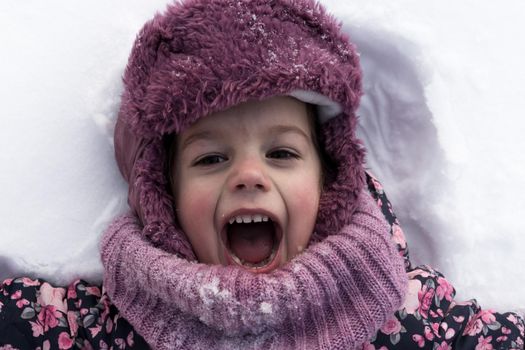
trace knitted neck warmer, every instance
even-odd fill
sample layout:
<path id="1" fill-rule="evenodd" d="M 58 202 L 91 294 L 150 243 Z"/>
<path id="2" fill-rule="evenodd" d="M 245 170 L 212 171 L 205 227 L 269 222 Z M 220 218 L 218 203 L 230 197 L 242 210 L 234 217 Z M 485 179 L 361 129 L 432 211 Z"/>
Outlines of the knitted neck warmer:
<path id="1" fill-rule="evenodd" d="M 309 248 L 284 266 L 268 274 L 254 274 L 238 267 L 211 266 L 188 261 L 155 247 L 142 235 L 142 227 L 135 215 L 122 216 L 109 227 L 102 240 L 102 257 L 105 270 L 104 286 L 110 298 L 122 314 L 154 349 L 354 349 L 372 336 L 401 304 L 406 288 L 406 278 L 402 262 L 390 238 L 389 229 L 379 209 L 369 194 L 363 191 L 358 198 L 357 207 L 350 224 Z"/>

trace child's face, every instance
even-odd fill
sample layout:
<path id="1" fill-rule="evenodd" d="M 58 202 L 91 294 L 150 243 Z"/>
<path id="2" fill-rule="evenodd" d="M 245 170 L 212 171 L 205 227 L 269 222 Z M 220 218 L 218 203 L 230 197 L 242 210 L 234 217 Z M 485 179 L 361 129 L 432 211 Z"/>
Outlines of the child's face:
<path id="1" fill-rule="evenodd" d="M 282 265 L 306 247 L 312 233 L 316 219 L 321 188 L 321 170 L 320 161 L 312 139 L 313 132 L 305 104 L 290 97 L 276 97 L 262 102 L 248 102 L 201 119 L 177 137 L 175 165 L 173 182 L 177 217 L 200 262 L 225 265 L 236 264 L 256 272 L 268 272 Z"/>

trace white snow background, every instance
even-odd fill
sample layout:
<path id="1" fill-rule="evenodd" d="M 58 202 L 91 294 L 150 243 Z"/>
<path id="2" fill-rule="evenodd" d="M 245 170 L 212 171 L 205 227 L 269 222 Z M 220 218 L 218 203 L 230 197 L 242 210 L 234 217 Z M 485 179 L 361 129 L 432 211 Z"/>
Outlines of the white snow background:
<path id="1" fill-rule="evenodd" d="M 525 41 L 520 38 L 525 31 L 525 4 L 518 0 L 489 1 L 415 0 L 382 1 L 360 0 L 322 1 L 343 23 L 361 53 L 366 93 L 360 109 L 361 135 L 369 149 L 368 164 L 383 183 L 405 230 L 413 262 L 430 264 L 441 270 L 456 287 L 460 299 L 476 298 L 485 309 L 525 311 L 525 228 L 525 158 L 524 83 Z M 77 278 L 100 283 L 102 271 L 98 250 L 99 236 L 115 215 L 126 210 L 126 187 L 114 163 L 112 145 L 112 127 L 118 107 L 122 73 L 135 36 L 143 23 L 165 7 L 166 0 L 19 1 L 5 0 L 0 3 L 0 278 L 26 275 L 45 278 L 62 286 Z"/>

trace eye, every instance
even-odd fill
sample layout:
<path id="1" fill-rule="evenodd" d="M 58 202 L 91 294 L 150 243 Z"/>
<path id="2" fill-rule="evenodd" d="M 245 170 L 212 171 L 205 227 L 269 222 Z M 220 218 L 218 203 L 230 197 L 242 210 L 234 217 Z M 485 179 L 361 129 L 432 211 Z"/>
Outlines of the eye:
<path id="1" fill-rule="evenodd" d="M 268 153 L 267 156 L 268 158 L 277 159 L 298 159 L 299 155 L 296 153 L 290 150 L 286 149 L 276 149 L 278 150 L 273 150 Z"/>
<path id="2" fill-rule="evenodd" d="M 213 154 L 209 155 L 206 155 L 202 157 L 197 159 L 193 164 L 195 166 L 207 166 L 216 164 L 221 163 L 228 160 L 226 157 L 218 154 Z"/>

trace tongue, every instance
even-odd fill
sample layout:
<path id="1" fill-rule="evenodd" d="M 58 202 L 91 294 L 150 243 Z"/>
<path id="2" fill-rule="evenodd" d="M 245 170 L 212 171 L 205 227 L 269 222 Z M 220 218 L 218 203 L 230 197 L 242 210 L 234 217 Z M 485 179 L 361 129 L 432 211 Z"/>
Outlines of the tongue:
<path id="1" fill-rule="evenodd" d="M 274 240 L 274 228 L 272 223 L 266 222 L 260 222 L 262 223 L 238 224 L 235 223 L 229 226 L 228 234 L 230 246 L 230 248 L 235 255 L 242 260 L 254 264 L 258 263 L 269 257 L 272 251 Z"/>

